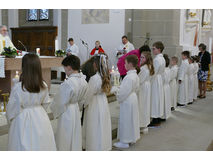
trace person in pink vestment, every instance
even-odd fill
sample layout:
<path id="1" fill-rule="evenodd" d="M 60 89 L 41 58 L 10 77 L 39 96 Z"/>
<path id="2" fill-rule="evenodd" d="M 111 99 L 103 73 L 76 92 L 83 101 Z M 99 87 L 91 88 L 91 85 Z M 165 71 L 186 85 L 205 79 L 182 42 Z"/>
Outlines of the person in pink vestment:
<path id="1" fill-rule="evenodd" d="M 118 70 L 122 79 L 126 76 L 127 72 L 127 70 L 125 68 L 125 58 L 129 55 L 136 55 L 138 58 L 138 66 L 140 69 L 140 61 L 141 53 L 145 51 L 147 51 L 151 52 L 150 47 L 148 45 L 144 45 L 138 49 L 134 50 L 131 51 L 127 53 L 121 57 L 119 59 L 117 63 Z"/>

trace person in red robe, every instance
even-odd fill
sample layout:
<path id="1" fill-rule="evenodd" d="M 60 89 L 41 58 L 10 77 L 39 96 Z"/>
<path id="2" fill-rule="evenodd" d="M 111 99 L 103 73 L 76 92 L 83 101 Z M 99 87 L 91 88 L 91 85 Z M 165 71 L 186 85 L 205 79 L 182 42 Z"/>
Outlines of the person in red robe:
<path id="1" fill-rule="evenodd" d="M 100 41 L 96 41 L 95 44 L 95 48 L 91 51 L 90 55 L 93 55 L 101 53 L 105 53 L 105 52 L 102 48 L 100 44 Z"/>

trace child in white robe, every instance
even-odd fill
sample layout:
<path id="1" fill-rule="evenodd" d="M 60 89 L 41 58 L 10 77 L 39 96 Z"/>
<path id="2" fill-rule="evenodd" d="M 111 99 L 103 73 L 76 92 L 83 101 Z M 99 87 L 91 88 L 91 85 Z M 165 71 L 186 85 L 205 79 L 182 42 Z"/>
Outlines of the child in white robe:
<path id="1" fill-rule="evenodd" d="M 148 133 L 148 127 L 147 127 L 150 123 L 150 119 L 151 101 L 151 77 L 154 73 L 154 71 L 153 60 L 150 52 L 142 52 L 141 57 L 141 66 L 140 71 L 138 75 L 140 80 L 140 87 L 138 95 L 139 111 L 140 126 L 141 132 L 145 134 Z"/>
<path id="2" fill-rule="evenodd" d="M 166 64 L 166 67 L 162 78 L 163 80 L 164 97 L 164 114 L 162 118 L 162 120 L 167 120 L 171 115 L 171 91 L 170 86 L 169 84 L 171 75 L 170 74 L 170 70 L 169 65 L 170 61 L 168 56 L 169 55 L 165 54 L 163 56 L 165 60 Z"/>
<path id="3" fill-rule="evenodd" d="M 175 110 L 175 109 L 177 105 L 177 78 L 178 68 L 177 64 L 178 62 L 178 58 L 174 56 L 175 57 L 171 57 L 171 66 L 170 77 L 170 81 L 171 97 L 171 109 L 172 111 Z"/>
<path id="4" fill-rule="evenodd" d="M 90 69 L 90 72 L 93 72 L 93 75 L 90 77 L 88 85 L 88 91 L 86 100 L 84 105 L 85 107 L 85 113 L 83 127 L 85 131 L 85 149 L 88 151 L 106 151 L 111 150 L 112 146 L 112 139 L 111 118 L 107 99 L 106 94 L 110 92 L 111 87 L 110 82 L 107 59 L 106 55 L 102 54 L 98 54 L 89 59 L 86 63 L 91 63 L 93 68 Z M 86 70 L 83 67 L 82 70 Z M 91 73 L 88 74 L 91 75 Z M 87 66 L 86 64 L 85 67 Z"/>
<path id="5" fill-rule="evenodd" d="M 68 77 L 68 79 L 60 85 L 60 88 L 54 99 L 52 104 L 51 105 L 51 109 L 55 118 L 57 118 L 56 142 L 57 148 L 60 151 L 78 151 L 82 150 L 82 143 L 81 120 L 80 112 L 79 108 L 84 102 L 87 90 L 88 85 L 82 73 L 79 73 L 80 65 L 80 60 L 77 56 L 73 55 L 69 55 L 71 56 L 66 57 L 62 62 L 65 72 Z"/>
<path id="6" fill-rule="evenodd" d="M 44 108 L 50 103 L 48 89 L 47 85 L 43 82 L 42 77 L 41 65 L 40 60 L 38 56 L 34 54 L 26 54 L 22 59 L 22 73 L 19 82 L 13 87 L 6 110 L 6 116 L 10 126 L 8 136 L 8 150 L 19 151 L 55 151 L 56 147 L 53 130 L 48 116 Z"/>
<path id="7" fill-rule="evenodd" d="M 162 42 L 155 42 L 153 45 L 153 53 L 155 56 L 154 61 L 153 59 L 154 71 L 155 73 L 152 78 L 151 87 L 151 114 L 152 120 L 150 124 L 149 123 L 149 127 L 156 126 L 160 125 L 161 121 L 161 117 L 163 116 L 164 112 L 164 97 L 163 84 L 162 77 L 164 73 L 165 67 L 165 61 L 163 57 L 162 53 L 164 49 L 164 46 Z"/>
<path id="8" fill-rule="evenodd" d="M 178 73 L 178 102 L 177 100 L 178 104 L 177 105 L 181 107 L 185 107 L 183 106 L 187 105 L 188 101 L 188 70 L 189 64 L 188 59 L 190 55 L 190 52 L 188 51 L 183 51 L 182 54 L 182 62 L 179 68 Z"/>
<path id="9" fill-rule="evenodd" d="M 140 130 L 138 105 L 138 101 L 137 94 L 139 87 L 139 78 L 137 74 L 135 69 L 137 65 L 138 61 L 138 57 L 134 55 L 130 55 L 126 57 L 125 62 L 125 67 L 128 72 L 127 73 L 122 82 L 121 81 L 120 89 L 115 90 L 116 96 L 118 101 L 120 105 L 120 112 L 118 128 L 118 136 L 119 142 L 114 143 L 113 145 L 118 148 L 128 148 L 130 143 L 136 143 L 136 142 L 140 137 Z M 113 88 L 112 91 L 113 93 Z"/>
<path id="10" fill-rule="evenodd" d="M 188 61 L 189 59 L 189 78 L 188 85 L 189 99 L 189 103 L 187 104 L 192 104 L 193 103 L 194 93 L 194 66 L 192 57 L 189 57 Z"/>
<path id="11" fill-rule="evenodd" d="M 192 99 L 197 100 L 198 92 L 198 75 L 197 75 L 199 68 L 198 62 L 199 62 L 198 56 L 194 56 L 194 64 L 193 62 L 194 68 L 194 74 L 193 72 L 194 78 L 194 93 L 193 97 L 195 97 Z"/>

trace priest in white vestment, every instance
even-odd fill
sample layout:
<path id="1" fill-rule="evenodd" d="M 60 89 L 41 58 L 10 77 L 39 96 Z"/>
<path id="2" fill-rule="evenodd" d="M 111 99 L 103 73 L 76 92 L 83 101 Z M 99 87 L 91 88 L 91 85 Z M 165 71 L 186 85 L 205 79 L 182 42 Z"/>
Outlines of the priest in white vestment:
<path id="1" fill-rule="evenodd" d="M 78 47 L 74 42 L 73 38 L 69 38 L 68 43 L 69 41 L 69 45 L 66 50 L 66 51 L 68 55 L 72 55 L 71 54 L 76 56 L 79 57 L 79 48 Z"/>
<path id="2" fill-rule="evenodd" d="M 123 56 L 125 54 L 135 49 L 132 43 L 129 42 L 127 36 L 123 36 L 122 39 L 122 44 L 120 44 L 120 45 L 117 49 L 116 57 L 119 58 Z"/>
<path id="3" fill-rule="evenodd" d="M 8 47 L 15 48 L 15 47 L 10 39 L 8 35 L 8 31 L 7 26 L 4 25 L 0 27 L 0 53 L 3 51 L 4 47 Z"/>

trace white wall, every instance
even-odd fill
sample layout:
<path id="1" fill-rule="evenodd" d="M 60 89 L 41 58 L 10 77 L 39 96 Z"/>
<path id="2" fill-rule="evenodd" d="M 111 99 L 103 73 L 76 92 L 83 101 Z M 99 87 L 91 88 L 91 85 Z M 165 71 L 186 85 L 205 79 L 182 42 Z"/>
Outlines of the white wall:
<path id="1" fill-rule="evenodd" d="M 115 63 L 115 50 L 121 42 L 121 38 L 124 34 L 125 20 L 125 11 L 124 9 L 116 10 L 110 9 L 109 16 L 109 24 L 81 24 L 81 9 L 72 9 L 68 10 L 68 38 L 73 37 L 75 42 L 79 47 L 80 51 L 80 57 L 82 63 L 86 60 L 87 54 L 86 48 L 81 44 L 80 38 L 88 43 L 89 49 L 89 53 L 94 48 L 96 40 L 100 40 L 102 48 L 103 48 L 108 55 L 110 60 L 110 64 Z"/>

